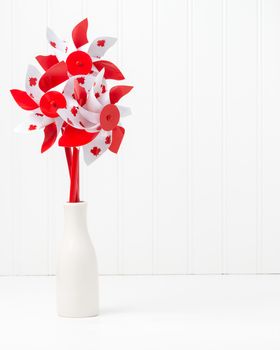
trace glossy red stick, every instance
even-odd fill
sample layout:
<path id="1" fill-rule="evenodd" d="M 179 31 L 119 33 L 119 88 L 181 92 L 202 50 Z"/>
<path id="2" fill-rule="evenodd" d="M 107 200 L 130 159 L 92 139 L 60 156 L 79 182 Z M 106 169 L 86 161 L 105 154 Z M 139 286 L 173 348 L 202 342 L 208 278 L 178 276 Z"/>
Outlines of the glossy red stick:
<path id="1" fill-rule="evenodd" d="M 80 202 L 80 192 L 79 194 L 80 190 L 79 192 L 80 186 L 80 175 L 79 177 L 80 172 L 79 159 L 78 157 L 77 166 L 77 182 L 76 197 L 76 202 Z"/>
<path id="2" fill-rule="evenodd" d="M 71 176 L 70 191 L 70 195 L 69 202 L 76 202 L 77 200 L 77 194 L 78 176 L 78 171 L 79 153 L 79 149 L 75 147 L 73 147 L 72 163 L 71 170 Z"/>
<path id="3" fill-rule="evenodd" d="M 71 173 L 72 159 L 72 152 L 70 147 L 65 147 L 64 150 L 65 148 L 65 153 L 67 161 L 69 173 L 70 178 L 71 177 Z"/>

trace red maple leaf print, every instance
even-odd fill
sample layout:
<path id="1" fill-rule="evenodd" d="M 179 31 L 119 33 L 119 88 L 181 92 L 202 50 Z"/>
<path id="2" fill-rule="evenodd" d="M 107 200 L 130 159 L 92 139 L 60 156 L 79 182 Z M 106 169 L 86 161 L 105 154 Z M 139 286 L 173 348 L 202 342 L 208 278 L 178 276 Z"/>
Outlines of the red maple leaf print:
<path id="1" fill-rule="evenodd" d="M 37 126 L 32 124 L 31 124 L 28 129 L 29 130 L 31 131 L 37 129 Z"/>
<path id="2" fill-rule="evenodd" d="M 94 156 L 98 156 L 101 151 L 101 149 L 97 147 L 93 147 L 90 151 Z"/>
<path id="3" fill-rule="evenodd" d="M 105 139 L 105 144 L 110 144 L 111 142 L 111 136 L 107 136 Z"/>
<path id="4" fill-rule="evenodd" d="M 45 116 L 43 114 L 39 113 L 35 113 L 35 116 L 41 117 Z"/>
<path id="5" fill-rule="evenodd" d="M 34 95 L 31 93 L 28 95 L 32 98 L 34 98 Z"/>
<path id="6" fill-rule="evenodd" d="M 55 48 L 56 48 L 56 43 L 52 41 L 50 41 L 50 45 Z"/>
<path id="7" fill-rule="evenodd" d="M 73 123 L 68 117 L 67 119 L 67 123 L 71 124 L 72 126 L 73 124 Z"/>
<path id="8" fill-rule="evenodd" d="M 31 86 L 35 86 L 37 82 L 37 78 L 35 77 L 30 77 L 29 80 L 29 85 Z"/>
<path id="9" fill-rule="evenodd" d="M 77 80 L 79 84 L 84 84 L 85 82 L 85 78 L 83 77 L 78 77 Z"/>
<path id="10" fill-rule="evenodd" d="M 71 108 L 71 114 L 72 112 L 73 116 L 76 116 L 78 111 L 78 107 L 74 106 Z"/>
<path id="11" fill-rule="evenodd" d="M 75 99 L 76 101 L 75 93 L 72 94 L 73 99 Z"/>
<path id="12" fill-rule="evenodd" d="M 105 40 L 98 40 L 97 42 L 97 46 L 102 47 L 104 47 L 105 43 Z"/>
<path id="13" fill-rule="evenodd" d="M 99 92 L 96 92 L 95 95 L 96 98 L 99 98 L 100 96 Z"/>
<path id="14" fill-rule="evenodd" d="M 106 92 L 106 88 L 105 85 L 102 84 L 101 87 L 102 91 L 101 89 L 102 94 Z"/>

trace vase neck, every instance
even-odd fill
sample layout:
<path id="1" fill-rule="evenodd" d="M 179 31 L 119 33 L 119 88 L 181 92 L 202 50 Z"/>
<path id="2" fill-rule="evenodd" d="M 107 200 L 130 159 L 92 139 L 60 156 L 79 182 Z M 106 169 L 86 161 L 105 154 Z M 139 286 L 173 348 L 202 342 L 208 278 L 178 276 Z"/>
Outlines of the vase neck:
<path id="1" fill-rule="evenodd" d="M 86 202 L 80 202 L 76 203 L 66 203 L 64 207 L 64 230 L 67 235 L 74 235 L 79 234 L 79 235 L 83 233 L 87 234 L 87 206 Z"/>

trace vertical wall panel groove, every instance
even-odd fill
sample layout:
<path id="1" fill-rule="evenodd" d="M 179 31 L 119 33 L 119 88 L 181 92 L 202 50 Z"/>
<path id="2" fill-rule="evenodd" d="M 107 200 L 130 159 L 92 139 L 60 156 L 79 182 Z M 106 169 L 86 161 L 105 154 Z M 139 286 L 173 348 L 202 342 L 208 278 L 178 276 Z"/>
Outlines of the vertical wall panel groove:
<path id="1" fill-rule="evenodd" d="M 194 31 L 194 43 L 193 47 L 194 59 L 193 72 L 194 76 L 193 115 L 193 188 L 192 192 L 193 198 L 193 244 L 192 249 L 194 273 L 221 273 L 221 130 L 222 126 L 221 95 L 221 85 L 222 77 L 221 66 L 222 62 L 221 51 L 222 47 L 221 36 L 221 1 L 196 0 L 194 4 L 193 25 Z"/>
<path id="2" fill-rule="evenodd" d="M 153 254 L 152 265 L 152 273 L 157 275 L 158 267 L 157 253 L 158 223 L 158 212 L 157 208 L 158 198 L 158 178 L 157 155 L 158 144 L 157 125 L 158 121 L 157 114 L 157 105 L 158 101 L 157 96 L 157 73 L 158 75 L 157 66 L 157 37 L 158 33 L 157 18 L 157 14 L 158 0 L 152 0 L 152 41 L 153 45 L 152 58 L 152 67 L 153 71 L 152 80 L 152 136 L 153 139 L 152 144 L 153 149 L 152 152 L 152 160 L 153 164 L 152 173 L 152 187 L 153 193 L 152 198 L 153 202 L 152 233 L 152 250 Z"/>
<path id="3" fill-rule="evenodd" d="M 187 18 L 188 22 L 188 63 L 188 93 L 187 100 L 188 106 L 187 110 L 188 114 L 188 125 L 187 123 L 188 130 L 187 134 L 188 140 L 188 148 L 187 153 L 188 163 L 188 171 L 187 175 L 188 179 L 187 191 L 188 195 L 187 202 L 187 209 L 188 211 L 187 216 L 188 220 L 187 233 L 187 246 L 188 244 L 187 253 L 187 273 L 193 273 L 193 268 L 192 253 L 193 243 L 192 239 L 193 229 L 193 167 L 193 105 L 193 66 L 194 62 L 193 55 L 193 0 L 188 0 L 188 14 Z"/>
<path id="4" fill-rule="evenodd" d="M 221 35 L 222 33 L 221 46 L 222 47 L 221 54 L 222 54 L 221 65 L 222 76 L 221 83 L 221 109 L 222 113 L 221 118 L 222 118 L 221 127 L 221 194 L 221 272 L 225 274 L 227 270 L 226 243 L 227 213 L 227 145 L 227 121 L 226 123 L 227 115 L 227 0 L 221 0 L 221 12 L 222 28 Z"/>
<path id="5" fill-rule="evenodd" d="M 47 210 L 48 214 L 47 223 L 47 241 L 48 239 L 46 250 L 47 248 L 48 264 L 48 268 L 47 266 L 48 274 L 48 275 L 52 275 L 54 273 L 53 260 L 52 256 L 53 254 L 53 242 L 51 232 L 53 225 L 54 218 L 50 209 L 52 205 L 52 201 L 53 199 L 51 181 L 52 181 L 51 172 L 51 165 L 49 159 L 47 159 L 46 164 L 46 169 L 47 177 L 46 182 L 47 194 L 46 198 L 47 204 Z M 46 8 L 45 12 L 47 27 L 49 24 L 49 0 L 46 0 L 45 4 Z M 47 52 L 48 48 L 48 44 L 46 39 L 45 41 L 45 52 Z"/>
<path id="6" fill-rule="evenodd" d="M 257 222 L 256 237 L 257 243 L 256 256 L 256 262 L 257 264 L 256 269 L 257 273 L 262 273 L 262 246 L 263 224 L 263 154 L 262 150 L 263 134 L 262 130 L 263 126 L 263 92 L 262 94 L 263 86 L 263 73 L 262 46 L 262 0 L 256 0 L 257 10 L 257 73 L 256 71 L 257 79 L 257 92 L 256 96 L 257 110 L 257 143 L 256 147 L 257 155 L 256 154 L 257 162 L 257 167 L 256 171 L 257 181 L 256 179 L 257 187 L 257 203 L 256 207 L 257 213 Z"/>
<path id="7" fill-rule="evenodd" d="M 122 207 L 123 209 L 122 200 L 122 178 L 123 170 L 122 161 L 119 157 L 117 160 L 117 184 L 118 188 L 117 192 L 118 210 L 118 222 L 117 226 L 118 252 L 118 274 L 123 274 L 124 267 L 123 254 L 123 222 L 122 218 L 123 212 Z M 118 56 L 117 60 L 119 65 L 122 66 L 122 42 L 123 38 L 122 33 L 123 9 L 123 4 L 122 0 L 118 0 L 117 5 L 117 23 L 118 29 L 117 27 L 118 41 Z"/>
<path id="8" fill-rule="evenodd" d="M 20 275 L 19 267 L 20 261 L 19 263 L 20 251 L 19 247 L 20 245 L 20 233 L 19 235 L 20 227 L 20 221 L 21 219 L 19 210 L 19 206 L 14 205 L 12 211 L 12 221 L 11 223 L 13 235 L 13 275 Z M 11 45 L 12 55 L 11 57 L 12 67 L 14 67 L 16 62 L 15 55 L 15 0 L 11 0 Z M 22 199 L 21 200 L 19 189 L 19 178 L 13 176 L 12 181 L 13 183 L 11 193 L 11 197 L 12 205 L 17 199 L 20 203 Z M 12 174 L 20 173 L 20 164 L 21 160 L 17 158 L 17 161 L 12 161 Z M 12 139 L 13 140 L 12 147 L 12 157 L 14 160 L 17 154 L 16 139 L 14 133 Z M 15 76 L 13 68 L 11 68 L 11 86 L 13 86 L 15 82 Z M 12 119 L 16 112 L 16 107 L 13 103 L 11 109 L 12 114 L 11 115 Z M 15 127 L 15 123 L 13 119 L 13 128 Z"/>
<path id="9" fill-rule="evenodd" d="M 228 129 L 227 156 L 228 162 L 227 195 L 227 238 L 226 242 L 227 254 L 227 273 L 256 273 L 256 229 L 257 219 L 256 212 L 257 192 L 256 176 L 257 162 L 256 156 L 257 134 L 256 82 L 257 62 L 256 53 L 257 49 L 256 0 L 237 1 L 228 1 L 228 75 L 228 106 L 227 121 Z"/>
<path id="10" fill-rule="evenodd" d="M 13 138 L 8 136 L 7 129 L 10 136 L 10 131 L 13 127 L 13 111 L 10 98 L 9 90 L 13 80 L 13 75 L 12 71 L 13 63 L 12 59 L 7 60 L 7 54 L 13 57 L 13 33 L 12 29 L 13 17 L 13 2 L 3 3 L 2 11 L 5 15 L 0 24 L 0 29 L 3 34 L 2 37 L 2 44 L 5 49 L 6 54 L 3 62 L 0 67 L 1 81 L 1 99 L 0 112 L 2 117 L 0 135 L 1 161 L 1 172 L 2 176 L 0 184 L 1 198 L 3 205 L 1 212 L 1 223 L 2 227 L 0 237 L 0 274 L 7 275 L 11 274 L 15 272 L 15 238 L 13 220 L 13 211 L 11 195 L 14 191 L 13 190 L 12 173 L 13 175 L 14 161 L 12 155 L 14 155 L 13 146 Z"/>
<path id="11" fill-rule="evenodd" d="M 127 118 L 123 118 L 122 122 L 126 130 L 126 136 L 117 157 L 121 172 L 120 184 L 121 214 L 122 271 L 123 274 L 151 274 L 153 270 L 153 238 L 152 234 L 153 206 L 153 190 L 152 186 L 153 166 L 153 95 L 153 27 L 152 1 L 144 0 L 140 3 L 136 3 L 129 0 L 123 0 L 121 17 L 119 22 L 121 27 L 120 36 L 121 54 L 120 67 L 128 79 L 123 83 L 135 86 L 130 94 L 122 99 L 122 104 L 132 106 L 132 115 Z M 141 30 L 136 30 L 131 34 L 132 28 L 141 28 Z M 145 25 L 142 24 L 145 17 Z"/>
<path id="12" fill-rule="evenodd" d="M 262 82 L 263 90 L 258 92 L 262 95 L 262 102 L 260 118 L 260 123 L 262 123 L 262 150 L 262 159 L 263 167 L 261 176 L 263 181 L 262 194 L 263 207 L 262 208 L 262 221 L 263 233 L 261 238 L 260 236 L 262 249 L 261 256 L 261 272 L 266 273 L 279 273 L 280 269 L 280 256 L 279 252 L 280 240 L 280 222 L 279 218 L 280 198 L 280 140 L 279 136 L 280 124 L 279 116 L 280 112 L 279 98 L 280 94 L 280 51 L 279 40 L 280 24 L 279 20 L 280 16 L 280 5 L 278 0 L 266 0 L 259 4 L 259 10 L 262 33 L 259 34 L 262 36 L 261 48 L 262 46 L 262 55 L 258 61 L 262 60 L 260 77 L 262 73 Z"/>
<path id="13" fill-rule="evenodd" d="M 16 232 L 18 232 L 16 223 L 18 222 L 15 215 L 15 211 L 11 206 L 11 232 L 13 240 L 12 241 L 12 274 L 15 275 L 17 274 L 17 256 L 16 245 L 17 237 Z M 13 68 L 15 62 L 14 55 L 14 0 L 11 0 L 10 4 L 10 8 L 11 38 L 11 64 Z M 11 175 L 13 183 L 11 187 L 11 203 L 16 199 L 14 180 L 12 176 L 15 172 L 14 161 L 11 165 Z M 11 129 L 15 128 L 14 127 L 13 117 L 14 113 L 14 105 L 11 105 L 10 109 L 11 113 Z M 11 155 L 13 159 L 16 154 L 14 148 L 14 142 L 15 138 L 13 134 L 11 148 Z M 12 86 L 14 79 L 14 70 L 10 68 L 10 86 Z"/>

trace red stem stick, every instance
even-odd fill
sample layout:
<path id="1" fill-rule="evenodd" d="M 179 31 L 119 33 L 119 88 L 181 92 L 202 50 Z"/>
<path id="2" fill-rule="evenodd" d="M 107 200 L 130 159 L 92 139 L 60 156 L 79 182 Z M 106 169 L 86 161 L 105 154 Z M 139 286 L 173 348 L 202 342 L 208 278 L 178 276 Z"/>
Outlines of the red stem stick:
<path id="1" fill-rule="evenodd" d="M 79 160 L 78 158 L 77 167 L 77 182 L 76 197 L 76 202 L 80 202 L 80 192 L 79 194 L 80 190 L 80 171 Z"/>
<path id="2" fill-rule="evenodd" d="M 69 173 L 70 178 L 71 177 L 71 173 L 72 159 L 72 152 L 70 147 L 65 147 L 64 150 L 65 148 L 65 153 L 67 161 Z"/>
<path id="3" fill-rule="evenodd" d="M 71 174 L 70 193 L 69 203 L 70 202 L 77 202 L 77 197 L 79 170 L 79 149 L 75 147 L 73 147 L 73 154 L 72 159 Z"/>

